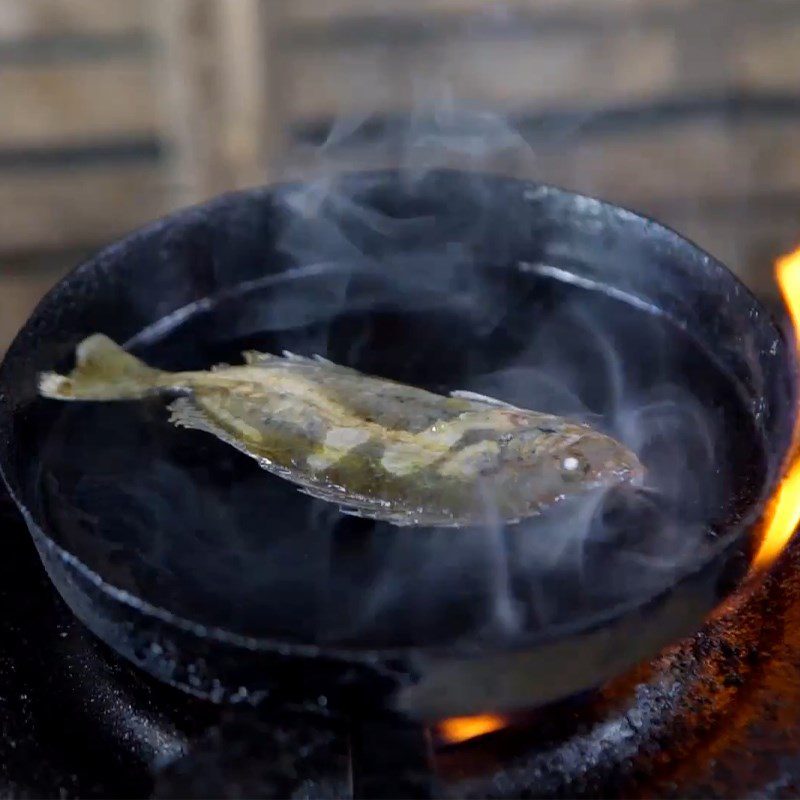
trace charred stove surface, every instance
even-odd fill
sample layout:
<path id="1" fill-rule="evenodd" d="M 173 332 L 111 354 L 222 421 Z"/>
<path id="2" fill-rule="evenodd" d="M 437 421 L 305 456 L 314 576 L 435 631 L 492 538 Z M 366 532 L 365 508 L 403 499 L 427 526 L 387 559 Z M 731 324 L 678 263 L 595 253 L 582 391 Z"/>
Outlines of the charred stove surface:
<path id="1" fill-rule="evenodd" d="M 794 796 L 800 786 L 800 672 L 797 661 L 800 651 L 800 583 L 796 571 L 800 561 L 800 547 L 796 542 L 764 583 L 753 583 L 729 600 L 696 636 L 662 654 L 659 658 L 586 697 L 529 714 L 498 734 L 443 750 L 437 758 L 439 769 L 456 797 L 594 797 L 725 797 L 756 793 L 765 797 Z"/>
<path id="2" fill-rule="evenodd" d="M 279 714 L 265 719 L 254 711 L 223 711 L 217 723 L 196 740 L 188 753 L 158 769 L 155 776 L 154 793 L 155 798 L 185 798 L 300 797 L 332 800 L 352 795 L 349 742 L 342 725 L 328 724 L 318 718 L 307 720 L 300 718 L 288 719 Z"/>

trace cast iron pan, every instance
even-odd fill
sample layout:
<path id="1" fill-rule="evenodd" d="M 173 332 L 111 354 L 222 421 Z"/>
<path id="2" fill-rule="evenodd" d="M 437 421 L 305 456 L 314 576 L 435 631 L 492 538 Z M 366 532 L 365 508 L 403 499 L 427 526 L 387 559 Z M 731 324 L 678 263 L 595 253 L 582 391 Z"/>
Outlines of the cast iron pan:
<path id="1" fill-rule="evenodd" d="M 79 618 L 114 649 L 163 680 L 221 702 L 279 702 L 346 712 L 397 711 L 421 720 L 539 705 L 597 685 L 691 631 L 733 585 L 747 559 L 750 532 L 774 484 L 789 440 L 795 392 L 792 350 L 757 301 L 721 264 L 661 225 L 603 202 L 537 184 L 493 176 L 449 171 L 412 175 L 390 172 L 349 174 L 323 183 L 282 185 L 233 194 L 165 218 L 105 249 L 64 279 L 42 301 L 9 350 L 0 372 L 0 465 L 11 494 L 24 515 L 50 577 Z M 402 529 L 345 517 L 327 503 L 311 500 L 210 435 L 170 427 L 162 399 L 136 403 L 64 405 L 37 398 L 36 377 L 41 370 L 69 368 L 77 342 L 100 330 L 160 366 L 188 369 L 236 359 L 243 348 L 320 354 L 363 370 L 442 391 L 472 389 L 522 405 L 586 419 L 636 446 L 648 468 L 648 490 L 569 506 L 519 526 L 462 530 Z"/>

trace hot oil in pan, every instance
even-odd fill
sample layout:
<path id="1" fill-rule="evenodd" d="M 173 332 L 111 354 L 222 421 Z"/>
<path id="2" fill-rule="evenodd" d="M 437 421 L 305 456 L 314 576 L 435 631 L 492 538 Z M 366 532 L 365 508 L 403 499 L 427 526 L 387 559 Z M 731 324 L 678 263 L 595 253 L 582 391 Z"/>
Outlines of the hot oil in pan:
<path id="1" fill-rule="evenodd" d="M 496 270 L 481 285 L 467 285 L 446 295 L 413 291 L 379 275 L 333 270 L 307 270 L 257 283 L 168 318 L 137 337 L 132 349 L 151 363 L 170 369 L 206 368 L 216 362 L 237 362 L 243 349 L 323 355 L 336 362 L 440 392 L 469 388 L 525 407 L 584 419 L 633 445 L 648 469 L 648 492 L 590 498 L 508 528 L 498 521 L 484 529 L 406 529 L 341 515 L 335 506 L 301 495 L 292 484 L 262 471 L 255 462 L 205 433 L 175 429 L 167 420 L 166 400 L 126 403 L 49 405 L 55 420 L 43 445 L 39 479 L 41 509 L 56 540 L 110 583 L 184 618 L 257 637 L 371 646 L 444 643 L 466 637 L 511 638 L 594 614 L 665 586 L 713 543 L 713 529 L 724 529 L 754 500 L 751 487 L 760 485 L 765 466 L 752 425 L 730 382 L 703 350 L 666 318 L 636 304 L 544 275 Z"/>

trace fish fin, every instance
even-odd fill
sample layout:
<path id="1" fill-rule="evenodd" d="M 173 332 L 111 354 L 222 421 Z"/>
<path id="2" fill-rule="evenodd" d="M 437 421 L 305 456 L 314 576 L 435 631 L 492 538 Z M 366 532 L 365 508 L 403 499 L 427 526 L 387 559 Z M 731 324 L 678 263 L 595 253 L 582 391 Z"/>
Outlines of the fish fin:
<path id="1" fill-rule="evenodd" d="M 314 355 L 310 357 L 304 356 L 288 351 L 284 350 L 281 356 L 257 351 L 244 351 L 242 354 L 246 365 L 273 364 L 287 361 L 299 364 L 321 364 L 326 366 L 335 367 L 342 369 L 350 369 L 336 364 L 328 359 L 318 355 Z"/>
<path id="2" fill-rule="evenodd" d="M 326 366 L 335 367 L 339 369 L 351 369 L 340 365 L 320 355 L 316 354 L 309 357 L 297 354 L 290 351 L 284 350 L 282 353 L 284 359 L 288 361 L 304 364 L 321 364 Z"/>
<path id="3" fill-rule="evenodd" d="M 438 516 L 431 513 L 414 514 L 398 510 L 392 511 L 382 507 L 378 508 L 353 505 L 344 506 L 340 505 L 339 510 L 343 515 L 371 519 L 388 523 L 398 527 L 425 527 L 446 528 L 469 527 L 481 527 L 482 523 L 480 519 L 470 521 L 462 519 Z M 502 526 L 511 526 L 516 525 L 523 521 L 523 517 L 502 519 Z M 542 512 L 537 510 L 531 516 L 535 516 Z"/>
<path id="4" fill-rule="evenodd" d="M 282 350 L 282 357 L 287 361 L 303 363 L 307 363 L 313 360 L 308 357 L 302 355 L 296 354 L 292 352 L 287 350 Z"/>
<path id="5" fill-rule="evenodd" d="M 250 350 L 242 352 L 242 356 L 246 365 L 251 366 L 256 366 L 260 364 L 264 364 L 282 360 L 280 357 L 270 353 L 261 352 L 259 351 Z"/>
<path id="6" fill-rule="evenodd" d="M 340 513 L 347 516 L 374 520 L 387 523 L 399 527 L 425 526 L 440 527 L 454 527 L 464 524 L 459 521 L 430 514 L 421 513 L 416 509 L 412 510 L 390 505 L 385 501 L 358 495 L 349 495 L 344 491 L 334 487 L 304 484 L 298 487 L 298 491 L 312 498 L 337 505 Z"/>
<path id="7" fill-rule="evenodd" d="M 213 423 L 208 417 L 196 404 L 191 397 L 179 397 L 169 404 L 168 409 L 170 413 L 169 422 L 178 427 L 203 431 L 214 435 L 220 438 L 226 438 L 227 434 L 223 429 Z"/>
<path id="8" fill-rule="evenodd" d="M 384 522 L 400 527 L 409 527 L 424 524 L 406 514 L 389 512 L 384 508 L 373 508 L 362 506 L 347 506 L 339 505 L 339 512 L 347 516 Z"/>
<path id="9" fill-rule="evenodd" d="M 452 398 L 466 400 L 481 403 L 489 406 L 520 410 L 518 407 L 501 400 L 483 395 L 478 393 L 466 390 L 455 390 L 449 393 Z"/>
<path id="10" fill-rule="evenodd" d="M 76 367 L 66 376 L 47 371 L 39 376 L 39 393 L 46 398 L 65 400 L 122 400 L 139 399 L 165 388 L 164 373 L 148 366 L 103 334 L 95 334 L 83 340 L 76 348 Z"/>
<path id="11" fill-rule="evenodd" d="M 326 502 L 341 503 L 343 499 L 344 492 L 333 488 L 323 486 L 307 485 L 301 485 L 297 488 L 301 493 L 313 498 L 326 501 Z"/>
<path id="12" fill-rule="evenodd" d="M 389 510 L 384 507 L 362 506 L 354 505 L 339 505 L 339 510 L 343 515 L 374 520 L 387 523 L 399 527 L 430 527 L 443 528 L 466 527 L 470 524 L 462 520 L 428 514 L 421 514 L 408 512 L 401 510 Z"/>
<path id="13" fill-rule="evenodd" d="M 300 492 L 319 499 L 339 504 L 343 499 L 341 494 L 326 493 L 322 487 L 318 488 L 306 482 L 305 476 L 296 470 L 277 464 L 264 454 L 252 448 L 221 426 L 217 424 L 199 407 L 191 396 L 177 398 L 168 407 L 171 423 L 178 427 L 196 430 L 208 433 L 256 461 L 261 468 L 270 473 L 295 484 Z"/>
<path id="14" fill-rule="evenodd" d="M 212 435 L 227 444 L 256 460 L 263 469 L 279 474 L 283 477 L 288 477 L 288 471 L 279 469 L 265 456 L 247 448 L 246 444 L 238 439 L 224 428 L 213 421 L 210 416 L 199 407 L 192 396 L 184 396 L 174 400 L 168 407 L 170 413 L 169 422 L 177 427 L 201 431 Z"/>
<path id="15" fill-rule="evenodd" d="M 284 361 L 294 364 L 301 365 L 312 365 L 324 367 L 333 370 L 344 373 L 354 374 L 360 377 L 365 377 L 365 375 L 354 368 L 342 365 L 318 354 L 310 356 L 305 356 L 284 350 L 282 354 Z"/>
<path id="16" fill-rule="evenodd" d="M 385 502 L 359 495 L 350 495 L 335 486 L 311 484 L 298 485 L 298 491 L 314 499 L 336 504 L 342 514 L 391 522 L 398 525 L 409 525 L 414 523 L 409 519 L 409 515 L 402 512 L 393 512 L 390 505 Z"/>

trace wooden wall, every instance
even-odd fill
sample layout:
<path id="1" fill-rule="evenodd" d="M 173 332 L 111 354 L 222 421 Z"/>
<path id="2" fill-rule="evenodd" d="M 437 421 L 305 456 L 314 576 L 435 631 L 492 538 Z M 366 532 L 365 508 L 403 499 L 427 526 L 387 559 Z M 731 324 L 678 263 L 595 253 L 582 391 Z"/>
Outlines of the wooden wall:
<path id="1" fill-rule="evenodd" d="M 511 0 L 201 0 L 0 0 L 0 346 L 47 284 L 82 253 L 167 210 L 230 188 L 317 168 L 319 135 L 339 115 L 371 116 L 409 111 L 435 80 L 459 100 L 508 116 L 530 141 L 532 176 L 612 199 L 660 217 L 725 259 L 757 289 L 769 292 L 772 257 L 800 239 L 800 5 L 791 0 Z M 340 161 L 356 166 L 374 159 L 374 148 L 343 148 Z"/>
<path id="2" fill-rule="evenodd" d="M 163 209 L 161 115 L 158 101 L 155 44 L 145 2 L 121 0 L 0 0 L 0 254 L 16 254 L 92 245 Z"/>

